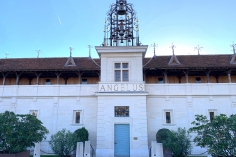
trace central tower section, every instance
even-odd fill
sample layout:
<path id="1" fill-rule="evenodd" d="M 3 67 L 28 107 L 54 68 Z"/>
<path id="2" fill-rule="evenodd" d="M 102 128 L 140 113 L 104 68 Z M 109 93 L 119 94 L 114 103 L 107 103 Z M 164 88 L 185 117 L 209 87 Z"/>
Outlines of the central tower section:
<path id="1" fill-rule="evenodd" d="M 132 4 L 128 4 L 126 0 L 116 0 L 116 4 L 111 4 L 105 26 L 104 42 L 102 46 L 95 47 L 98 54 L 101 59 L 101 69 L 99 87 L 98 91 L 96 92 L 97 98 L 97 138 L 96 157 L 118 157 L 122 156 L 131 157 L 148 157 L 148 145 L 147 122 L 146 97 L 148 94 L 145 89 L 145 84 L 143 80 L 143 60 L 148 46 L 141 46 L 138 35 L 138 21 L 135 15 Z"/>
<path id="2" fill-rule="evenodd" d="M 126 0 L 116 0 L 116 3 L 111 4 L 110 9 L 107 14 L 107 19 L 105 20 L 104 41 L 103 45 L 106 46 L 140 46 L 138 31 L 139 32 L 138 20 L 136 17 L 136 13 L 133 8 L 133 5 L 129 3 L 128 4 Z"/>

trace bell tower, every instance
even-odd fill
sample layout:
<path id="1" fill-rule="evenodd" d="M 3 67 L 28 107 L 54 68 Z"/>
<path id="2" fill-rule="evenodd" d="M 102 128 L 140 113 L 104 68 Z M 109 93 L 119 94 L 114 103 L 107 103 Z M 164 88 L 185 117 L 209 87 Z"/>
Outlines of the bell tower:
<path id="1" fill-rule="evenodd" d="M 147 120 L 147 97 L 148 93 L 145 89 L 145 84 L 143 80 L 143 59 L 146 53 L 148 46 L 140 45 L 138 33 L 139 31 L 138 24 L 138 20 L 132 4 L 128 4 L 126 0 L 116 0 L 116 4 L 111 4 L 105 23 L 104 38 L 104 43 L 100 46 L 95 47 L 98 54 L 101 59 L 101 69 L 99 86 L 98 90 L 95 94 L 97 97 L 97 135 L 96 156 L 99 157 L 121 156 L 138 157 L 149 157 L 148 147 Z"/>
<path id="2" fill-rule="evenodd" d="M 134 9 L 133 10 L 133 5 L 129 3 L 128 4 L 126 0 L 116 0 L 116 3 L 111 4 L 110 9 L 107 14 L 107 17 L 105 21 L 104 35 L 104 39 L 103 46 L 140 46 L 139 35 L 139 31 L 138 20 L 136 17 L 136 13 Z"/>

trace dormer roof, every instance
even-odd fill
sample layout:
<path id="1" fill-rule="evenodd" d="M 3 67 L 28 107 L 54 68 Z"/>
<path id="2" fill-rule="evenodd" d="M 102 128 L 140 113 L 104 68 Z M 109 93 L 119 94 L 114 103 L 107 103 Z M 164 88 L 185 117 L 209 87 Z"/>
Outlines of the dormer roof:
<path id="1" fill-rule="evenodd" d="M 171 65 L 180 65 L 181 64 L 175 55 L 173 54 L 168 64 Z"/>

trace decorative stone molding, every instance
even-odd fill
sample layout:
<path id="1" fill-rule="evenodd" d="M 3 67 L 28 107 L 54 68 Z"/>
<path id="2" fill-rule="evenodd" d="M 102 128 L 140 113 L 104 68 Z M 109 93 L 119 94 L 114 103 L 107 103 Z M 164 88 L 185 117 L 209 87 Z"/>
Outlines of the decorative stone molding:
<path id="1" fill-rule="evenodd" d="M 33 99 L 33 102 L 37 102 L 37 98 L 35 96 Z"/>
<path id="2" fill-rule="evenodd" d="M 17 98 L 13 97 L 12 98 L 11 102 L 14 107 L 17 101 Z"/>
<path id="3" fill-rule="evenodd" d="M 55 105 L 58 104 L 59 99 L 58 98 L 55 98 L 54 97 L 53 102 Z"/>
<path id="4" fill-rule="evenodd" d="M 187 96 L 187 103 L 190 108 L 192 105 L 192 96 Z"/>
<path id="5" fill-rule="evenodd" d="M 232 103 L 236 103 L 236 96 L 231 96 L 231 101 Z"/>

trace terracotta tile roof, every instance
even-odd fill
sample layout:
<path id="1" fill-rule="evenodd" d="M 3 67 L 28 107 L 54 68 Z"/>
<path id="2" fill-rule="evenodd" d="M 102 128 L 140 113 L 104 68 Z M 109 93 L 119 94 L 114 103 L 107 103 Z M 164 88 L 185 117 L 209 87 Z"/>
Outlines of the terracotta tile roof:
<path id="1" fill-rule="evenodd" d="M 67 71 L 96 70 L 100 70 L 100 67 L 95 64 L 92 60 L 85 57 L 73 57 L 76 65 L 77 66 L 65 67 L 64 66 L 68 58 L 26 58 L 0 59 L 0 71 Z M 181 64 L 179 65 L 170 65 L 168 64 L 172 56 L 158 56 L 150 61 L 144 68 L 145 69 L 183 69 L 189 69 L 194 68 L 192 69 L 201 68 L 236 68 L 236 64 L 230 64 L 231 58 L 232 60 L 232 55 L 183 55 L 179 56 L 176 56 Z M 151 58 L 143 58 L 143 64 L 145 65 Z M 100 64 L 100 59 L 94 59 L 96 63 Z"/>
<path id="2" fill-rule="evenodd" d="M 179 55 L 181 56 L 176 56 L 181 64 L 179 65 L 170 65 L 168 64 L 171 58 L 171 56 L 158 56 L 154 59 L 151 60 L 150 63 L 145 66 L 144 69 L 168 69 L 181 68 L 186 69 L 209 68 L 236 68 L 236 65 L 234 64 L 230 64 L 231 58 L 232 60 L 232 55 Z M 143 63 L 144 65 L 148 62 L 150 58 L 144 58 Z"/>
<path id="3" fill-rule="evenodd" d="M 64 71 L 83 70 L 100 70 L 100 67 L 97 66 L 93 61 L 88 59 L 89 58 L 81 57 L 79 58 L 73 57 L 76 66 L 72 66 L 66 67 L 64 66 L 68 59 L 69 58 L 26 58 L 6 59 L 1 59 L 0 62 L 0 71 L 49 71 L 47 70 Z M 100 59 L 95 59 L 96 62 L 100 65 Z"/>

